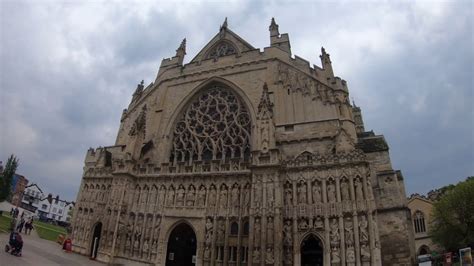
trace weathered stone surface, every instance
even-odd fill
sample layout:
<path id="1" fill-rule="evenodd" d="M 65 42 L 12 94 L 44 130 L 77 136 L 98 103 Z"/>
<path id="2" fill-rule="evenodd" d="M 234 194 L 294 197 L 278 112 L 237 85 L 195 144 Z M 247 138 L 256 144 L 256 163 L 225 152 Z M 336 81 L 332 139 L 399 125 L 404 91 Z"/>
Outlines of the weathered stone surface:
<path id="1" fill-rule="evenodd" d="M 302 247 L 309 241 L 319 242 L 322 255 L 316 259 L 326 265 L 380 265 L 390 259 L 403 266 L 413 262 L 413 242 L 406 205 L 403 177 L 391 167 L 388 146 L 382 136 L 363 132 L 364 128 L 360 108 L 352 112 L 346 81 L 334 76 L 329 56 L 323 48 L 321 54 L 322 69 L 298 57 L 292 58 L 288 35 L 279 33 L 274 19 L 270 27 L 271 45 L 260 52 L 227 28 L 227 20 L 221 27 L 219 32 L 189 64 L 182 65 L 186 44 L 184 40 L 174 57 L 163 61 L 155 81 L 147 86 L 139 84 L 128 107 L 123 113 L 115 145 L 91 150 L 86 153 L 84 172 L 73 221 L 74 251 L 90 255 L 95 228 L 101 224 L 98 259 L 123 263 L 166 265 L 169 238 L 174 228 L 183 223 L 192 228 L 196 237 L 196 265 L 234 265 L 238 262 L 249 265 L 299 265 L 308 257 L 302 256 Z"/>

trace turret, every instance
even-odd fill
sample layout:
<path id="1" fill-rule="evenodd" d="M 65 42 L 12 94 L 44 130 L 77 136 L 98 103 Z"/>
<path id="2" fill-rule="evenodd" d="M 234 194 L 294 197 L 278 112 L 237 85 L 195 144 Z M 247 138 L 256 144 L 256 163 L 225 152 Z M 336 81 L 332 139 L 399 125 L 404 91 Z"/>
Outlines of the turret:
<path id="1" fill-rule="evenodd" d="M 326 72 L 328 78 L 334 78 L 334 75 L 330 58 L 330 55 L 326 53 L 324 47 L 321 47 L 321 53 L 320 57 L 323 70 Z"/>
<path id="2" fill-rule="evenodd" d="M 186 54 L 186 39 L 185 37 L 176 51 L 176 56 L 178 60 L 178 64 L 181 65 L 183 64 L 184 57 Z"/>
<path id="3" fill-rule="evenodd" d="M 291 46 L 289 41 L 289 37 L 287 33 L 283 34 L 280 35 L 279 31 L 279 27 L 276 23 L 274 18 L 272 18 L 271 24 L 269 27 L 270 35 L 271 47 L 277 47 L 291 55 Z"/>
<path id="4" fill-rule="evenodd" d="M 353 117 L 357 133 L 361 133 L 365 132 L 365 129 L 361 111 L 360 107 L 356 106 L 355 102 L 353 100 L 353 105 L 352 109 Z"/>

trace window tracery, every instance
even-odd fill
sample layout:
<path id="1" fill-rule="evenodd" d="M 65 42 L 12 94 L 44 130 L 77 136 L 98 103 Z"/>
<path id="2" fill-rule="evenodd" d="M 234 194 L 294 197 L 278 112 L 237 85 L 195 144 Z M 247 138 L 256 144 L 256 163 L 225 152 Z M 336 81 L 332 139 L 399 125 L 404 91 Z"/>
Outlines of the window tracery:
<path id="1" fill-rule="evenodd" d="M 213 58 L 214 58 L 235 54 L 237 50 L 236 49 L 233 45 L 227 42 L 222 42 L 217 45 L 210 51 L 207 57 L 208 59 Z"/>
<path id="2" fill-rule="evenodd" d="M 175 127 L 173 134 L 173 144 L 170 159 L 172 163 L 182 162 L 218 160 L 223 160 L 235 158 L 248 158 L 250 154 L 250 117 L 249 112 L 238 97 L 228 89 L 219 85 L 215 85 L 210 88 L 202 92 L 185 110 Z"/>

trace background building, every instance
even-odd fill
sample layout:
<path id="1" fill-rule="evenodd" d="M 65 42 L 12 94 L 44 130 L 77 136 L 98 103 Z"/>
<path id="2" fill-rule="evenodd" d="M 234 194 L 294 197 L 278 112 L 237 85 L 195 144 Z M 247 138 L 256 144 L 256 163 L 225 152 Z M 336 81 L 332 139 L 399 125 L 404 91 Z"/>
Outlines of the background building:
<path id="1" fill-rule="evenodd" d="M 218 32 L 188 64 L 183 64 L 187 46 L 184 39 L 173 57 L 162 61 L 155 81 L 145 87 L 143 80 L 137 87 L 128 108 L 123 111 L 115 146 L 87 150 L 84 171 L 73 221 L 74 251 L 114 263 L 169 265 L 331 265 L 413 265 L 415 252 L 413 233 L 402 174 L 391 166 L 388 145 L 383 136 L 365 131 L 360 108 L 350 105 L 347 83 L 334 75 L 329 54 L 321 48 L 321 67 L 310 65 L 308 61 L 292 55 L 289 34 L 281 34 L 273 18 L 269 28 L 270 47 L 258 50 L 228 28 L 226 19 Z"/>
<path id="2" fill-rule="evenodd" d="M 69 222 L 71 218 L 71 211 L 74 206 L 74 202 L 70 202 L 60 199 L 58 194 L 58 196 L 52 198 L 51 204 L 47 197 L 43 199 L 39 202 L 39 207 L 37 211 L 38 216 L 42 220 L 53 220 L 57 222 Z"/>
<path id="3" fill-rule="evenodd" d="M 40 207 L 40 203 L 44 197 L 45 197 L 43 192 L 40 187 L 36 184 L 31 184 L 26 186 L 23 195 L 22 202 L 20 206 L 20 207 L 29 211 L 33 213 L 36 213 L 37 209 Z"/>

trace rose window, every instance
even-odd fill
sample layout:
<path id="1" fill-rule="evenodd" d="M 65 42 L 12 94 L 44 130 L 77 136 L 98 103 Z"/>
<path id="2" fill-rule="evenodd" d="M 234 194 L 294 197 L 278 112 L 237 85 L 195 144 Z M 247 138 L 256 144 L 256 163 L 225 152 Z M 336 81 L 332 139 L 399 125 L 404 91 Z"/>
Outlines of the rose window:
<path id="1" fill-rule="evenodd" d="M 247 159 L 250 154 L 250 116 L 248 111 L 238 97 L 228 89 L 218 85 L 214 86 L 202 92 L 195 99 L 184 111 L 177 123 L 174 130 L 173 135 L 172 149 L 170 159 L 171 162 L 188 162 L 195 161 L 224 160 L 236 158 Z"/>

